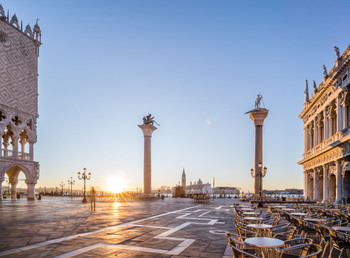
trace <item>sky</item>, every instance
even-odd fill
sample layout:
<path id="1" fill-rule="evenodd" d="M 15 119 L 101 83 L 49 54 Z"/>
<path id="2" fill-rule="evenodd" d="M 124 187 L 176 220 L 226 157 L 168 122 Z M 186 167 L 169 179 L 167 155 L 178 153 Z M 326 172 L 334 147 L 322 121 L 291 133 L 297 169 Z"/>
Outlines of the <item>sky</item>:
<path id="1" fill-rule="evenodd" d="M 92 174 L 88 186 L 105 187 L 109 182 L 117 179 L 131 189 L 143 186 L 143 133 L 137 125 L 142 124 L 142 117 L 151 113 L 160 125 L 152 136 L 152 188 L 164 185 L 175 186 L 181 179 L 182 169 L 186 170 L 187 182 L 200 180 L 211 183 L 215 176 L 215 186 L 236 186 L 246 192 L 253 191 L 254 181 L 249 172 L 254 165 L 254 124 L 245 113 L 253 108 L 258 93 L 263 94 L 263 103 L 269 112 L 263 127 L 263 164 L 268 169 L 264 181 L 264 189 L 303 188 L 303 168 L 296 163 L 303 158 L 303 122 L 298 116 L 303 108 L 306 77 L 312 88 L 312 79 L 321 84 L 324 63 L 329 72 L 335 63 L 334 46 L 338 46 L 342 54 L 350 43 L 348 11 L 350 7 L 350 1 L 270 1 L 146 0 L 104 0 L 98 1 L 76 0 L 47 1 L 43 0 L 2 0 L 5 11 L 9 8 L 11 17 L 15 12 L 19 20 L 33 25 L 38 18 L 42 33 L 39 62 L 39 102 L 38 141 L 35 146 L 35 160 L 40 162 L 40 178 L 36 187 L 55 187 L 73 177 L 77 183 L 72 188 L 81 189 L 83 182 L 77 178 L 77 172 L 86 167 Z"/>

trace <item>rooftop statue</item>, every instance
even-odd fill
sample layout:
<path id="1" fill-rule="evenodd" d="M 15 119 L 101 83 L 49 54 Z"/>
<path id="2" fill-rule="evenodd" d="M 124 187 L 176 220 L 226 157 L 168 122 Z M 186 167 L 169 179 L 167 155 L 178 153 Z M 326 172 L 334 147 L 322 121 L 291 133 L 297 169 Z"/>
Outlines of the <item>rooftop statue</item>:
<path id="1" fill-rule="evenodd" d="M 262 95 L 258 94 L 257 97 L 256 101 L 255 102 L 255 109 L 260 109 L 260 102 L 262 98 Z"/>
<path id="2" fill-rule="evenodd" d="M 313 79 L 313 83 L 314 93 L 318 92 L 317 91 L 317 88 L 316 83 Z"/>
<path id="3" fill-rule="evenodd" d="M 325 77 L 328 77 L 328 73 L 325 65 L 323 65 L 323 73 Z"/>
<path id="4" fill-rule="evenodd" d="M 334 46 L 334 50 L 338 60 L 339 59 L 341 58 L 339 50 L 340 49 L 336 46 Z"/>
<path id="5" fill-rule="evenodd" d="M 151 117 L 153 116 L 149 113 L 148 115 L 143 117 L 143 121 L 144 125 L 150 125 L 148 124 L 154 125 L 154 123 L 158 125 L 159 126 L 161 125 L 157 123 L 154 119 L 154 117 Z"/>

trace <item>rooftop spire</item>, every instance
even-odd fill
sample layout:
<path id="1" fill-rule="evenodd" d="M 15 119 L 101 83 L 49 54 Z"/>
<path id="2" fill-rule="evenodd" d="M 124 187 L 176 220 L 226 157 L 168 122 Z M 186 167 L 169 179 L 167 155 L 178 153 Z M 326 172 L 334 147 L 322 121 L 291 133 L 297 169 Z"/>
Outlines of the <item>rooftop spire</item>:
<path id="1" fill-rule="evenodd" d="M 306 78 L 305 88 L 305 92 L 304 90 L 305 96 L 305 105 L 309 100 L 309 96 L 308 85 L 308 81 Z"/>

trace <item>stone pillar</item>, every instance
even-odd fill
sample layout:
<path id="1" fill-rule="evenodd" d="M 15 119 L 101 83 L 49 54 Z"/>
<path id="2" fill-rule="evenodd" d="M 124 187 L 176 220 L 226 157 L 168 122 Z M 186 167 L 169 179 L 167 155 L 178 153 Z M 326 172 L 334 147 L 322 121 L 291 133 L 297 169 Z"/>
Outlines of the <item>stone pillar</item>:
<path id="1" fill-rule="evenodd" d="M 314 200 L 317 201 L 318 199 L 318 179 L 319 177 L 317 169 L 314 169 Z"/>
<path id="2" fill-rule="evenodd" d="M 328 138 L 328 119 L 327 108 L 329 107 L 326 107 L 325 111 L 324 109 L 324 140 L 327 140 Z"/>
<path id="3" fill-rule="evenodd" d="M 304 154 L 307 150 L 307 129 L 308 128 L 304 127 Z"/>
<path id="4" fill-rule="evenodd" d="M 33 161 L 34 161 L 34 143 L 30 141 L 29 144 L 29 150 L 30 160 Z"/>
<path id="5" fill-rule="evenodd" d="M 18 143 L 19 137 L 17 136 L 13 136 L 12 138 L 13 144 L 12 142 L 13 146 L 13 157 L 18 158 Z"/>
<path id="6" fill-rule="evenodd" d="M 342 123 L 341 125 L 342 119 L 342 114 L 341 114 L 342 112 L 341 111 L 342 107 L 340 103 L 340 99 L 338 97 L 337 99 L 336 108 L 337 108 L 336 112 L 337 116 L 337 128 L 336 132 L 338 132 L 342 130 Z"/>
<path id="7" fill-rule="evenodd" d="M 14 180 L 12 180 L 10 181 L 11 185 L 11 199 L 14 200 L 17 198 L 17 191 L 16 186 L 17 188 L 18 181 Z"/>
<path id="8" fill-rule="evenodd" d="M 152 194 L 151 181 L 151 139 L 153 131 L 157 129 L 156 127 L 150 124 L 146 125 L 137 125 L 142 129 L 144 136 L 144 194 Z"/>
<path id="9" fill-rule="evenodd" d="M 262 177 L 263 176 L 258 176 L 259 173 L 261 175 L 261 171 L 263 166 L 259 167 L 259 163 L 263 164 L 263 138 L 262 131 L 264 120 L 267 116 L 268 114 L 268 110 L 266 109 L 257 109 L 250 111 L 250 119 L 254 122 L 255 130 L 255 167 L 254 165 L 255 173 L 255 194 L 257 195 L 262 193 L 263 186 L 262 183 Z"/>
<path id="10" fill-rule="evenodd" d="M 328 171 L 326 165 L 323 165 L 323 201 L 322 201 L 323 203 L 328 202 L 329 192 L 329 184 Z"/>
<path id="11" fill-rule="evenodd" d="M 2 185 L 3 181 L 1 179 L 0 181 L 0 201 L 1 201 L 3 197 L 2 190 Z"/>
<path id="12" fill-rule="evenodd" d="M 341 203 L 342 199 L 342 183 L 341 166 L 341 161 L 340 159 L 336 161 L 336 203 Z"/>
<path id="13" fill-rule="evenodd" d="M 303 192 L 304 200 L 307 200 L 308 184 L 308 178 L 307 173 L 304 169 L 303 173 L 304 177 L 304 190 Z"/>
<path id="14" fill-rule="evenodd" d="M 0 134 L 0 157 L 3 156 L 2 147 L 2 136 L 4 135 Z"/>
<path id="15" fill-rule="evenodd" d="M 28 183 L 26 181 L 27 187 L 27 199 L 30 200 L 34 200 L 35 198 L 35 183 L 32 182 Z"/>

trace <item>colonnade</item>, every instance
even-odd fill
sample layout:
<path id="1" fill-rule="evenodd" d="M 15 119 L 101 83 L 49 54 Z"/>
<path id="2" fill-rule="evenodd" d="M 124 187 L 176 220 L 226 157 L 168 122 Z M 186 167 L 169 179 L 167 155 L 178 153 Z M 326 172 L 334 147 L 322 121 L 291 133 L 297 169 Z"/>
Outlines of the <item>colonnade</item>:
<path id="1" fill-rule="evenodd" d="M 304 154 L 316 146 L 329 138 L 338 132 L 348 127 L 349 125 L 349 103 L 346 102 L 344 92 L 341 92 L 336 99 L 332 101 L 320 112 L 315 115 L 313 120 L 304 126 Z"/>

